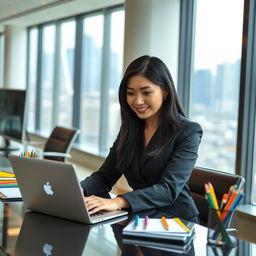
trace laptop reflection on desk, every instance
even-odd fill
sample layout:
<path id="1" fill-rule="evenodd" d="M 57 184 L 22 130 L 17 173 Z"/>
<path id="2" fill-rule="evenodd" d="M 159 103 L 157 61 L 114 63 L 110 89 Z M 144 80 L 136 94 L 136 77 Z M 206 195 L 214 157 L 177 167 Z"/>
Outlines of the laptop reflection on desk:
<path id="1" fill-rule="evenodd" d="M 88 225 L 59 218 L 37 213 L 33 212 L 27 212 L 24 217 L 20 232 L 16 244 L 14 252 L 14 256 L 36 256 L 34 255 L 51 256 L 57 255 L 66 256 L 81 256 L 84 250 L 87 239 L 91 229 L 99 228 L 98 226 L 102 227 L 106 224 L 110 224 L 121 220 L 127 218 L 126 216 L 100 223 L 96 225 Z"/>
<path id="2" fill-rule="evenodd" d="M 15 247 L 14 256 L 23 256 L 42 255 L 46 256 L 55 255 L 72 255 L 77 256 L 82 254 L 86 240 L 90 231 L 90 226 L 71 221 L 36 213 L 32 212 L 29 212 L 25 214 L 19 235 Z"/>

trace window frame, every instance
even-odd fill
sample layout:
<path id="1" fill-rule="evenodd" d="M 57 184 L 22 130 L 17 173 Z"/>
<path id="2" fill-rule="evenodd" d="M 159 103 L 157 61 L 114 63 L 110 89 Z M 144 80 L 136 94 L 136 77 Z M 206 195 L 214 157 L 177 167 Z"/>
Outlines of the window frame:
<path id="1" fill-rule="evenodd" d="M 179 47 L 178 68 L 177 91 L 180 100 L 186 114 L 189 115 L 189 113 L 191 82 L 193 57 L 193 52 L 192 50 L 194 45 L 195 23 L 195 18 L 196 0 L 192 0 L 188 1 L 184 0 L 181 0 L 180 11 L 180 28 Z"/>

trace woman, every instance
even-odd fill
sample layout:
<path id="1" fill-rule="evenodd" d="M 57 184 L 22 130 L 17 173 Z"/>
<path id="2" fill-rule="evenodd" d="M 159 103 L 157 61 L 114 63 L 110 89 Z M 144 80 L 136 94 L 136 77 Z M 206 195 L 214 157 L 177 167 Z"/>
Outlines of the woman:
<path id="1" fill-rule="evenodd" d="M 173 216 L 197 222 L 198 211 L 191 197 L 187 183 L 197 158 L 197 153 L 202 134 L 202 130 L 199 124 L 189 121 L 185 116 L 178 98 L 170 72 L 164 63 L 156 57 L 142 56 L 131 63 L 128 67 L 121 82 L 119 90 L 119 99 L 121 110 L 121 126 L 118 136 L 105 161 L 99 170 L 81 182 L 81 186 L 84 190 L 86 204 L 91 214 L 104 210 L 109 211 L 121 208 L 130 208 L 133 212 L 162 207 L 168 207 Z M 102 198 L 101 196 L 110 190 L 123 173 L 133 191 L 121 195 L 113 199 Z"/>

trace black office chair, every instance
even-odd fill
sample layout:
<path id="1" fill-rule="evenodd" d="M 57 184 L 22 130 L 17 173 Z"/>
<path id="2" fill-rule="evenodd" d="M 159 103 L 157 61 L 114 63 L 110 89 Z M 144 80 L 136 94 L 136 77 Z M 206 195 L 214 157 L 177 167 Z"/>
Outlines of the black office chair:
<path id="1" fill-rule="evenodd" d="M 204 184 L 210 182 L 211 182 L 215 190 L 215 192 L 219 205 L 221 201 L 223 193 L 227 193 L 230 187 L 235 184 L 240 188 L 242 188 L 245 181 L 245 179 L 241 176 L 213 170 L 202 168 L 195 167 L 192 172 L 192 174 L 189 180 L 189 185 L 192 196 L 197 207 L 199 211 L 200 223 L 205 226 L 207 225 L 208 213 L 208 204 L 205 198 L 205 188 Z"/>
<path id="2" fill-rule="evenodd" d="M 68 154 L 72 146 L 72 145 L 76 138 L 79 133 L 79 129 L 71 129 L 58 126 L 56 126 L 53 130 L 46 142 L 42 155 L 44 159 L 54 160 L 59 161 L 65 162 L 69 157 L 70 159 L 70 154 Z"/>

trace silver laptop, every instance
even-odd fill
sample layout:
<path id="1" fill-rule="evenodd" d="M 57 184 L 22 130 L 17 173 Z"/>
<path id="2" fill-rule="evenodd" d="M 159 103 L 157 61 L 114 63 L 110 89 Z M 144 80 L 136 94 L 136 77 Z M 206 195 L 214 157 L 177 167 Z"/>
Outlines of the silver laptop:
<path id="1" fill-rule="evenodd" d="M 73 164 L 55 161 L 18 156 L 16 155 L 9 155 L 10 161 L 26 208 L 30 210 L 55 216 L 90 224 L 95 223 L 124 215 L 125 215 L 129 212 L 119 210 L 108 212 L 102 212 L 92 215 L 88 213 L 76 174 Z"/>

